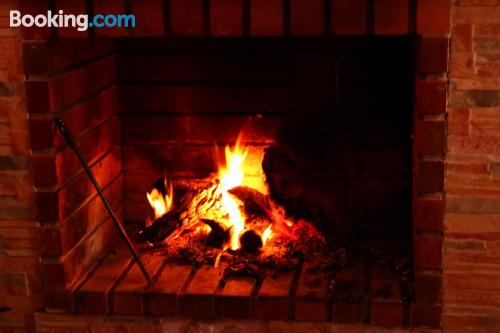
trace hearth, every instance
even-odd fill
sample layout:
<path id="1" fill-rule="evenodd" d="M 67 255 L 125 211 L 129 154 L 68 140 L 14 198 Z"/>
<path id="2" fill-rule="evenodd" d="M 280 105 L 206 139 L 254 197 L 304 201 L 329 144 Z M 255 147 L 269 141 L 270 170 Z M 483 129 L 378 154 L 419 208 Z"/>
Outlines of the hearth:
<path id="1" fill-rule="evenodd" d="M 413 160 L 415 151 L 413 141 L 414 40 L 409 37 L 349 37 L 333 38 L 186 40 L 145 39 L 135 40 L 55 41 L 52 50 L 76 49 L 81 59 L 64 61 L 84 61 L 79 69 L 58 75 L 50 83 L 49 107 L 61 107 L 60 117 L 66 123 L 119 219 L 124 222 L 153 284 L 149 285 L 136 261 L 124 244 L 85 173 L 68 178 L 60 191 L 44 190 L 43 185 L 52 181 L 50 168 L 36 170 L 44 236 L 54 241 L 44 244 L 44 257 L 62 255 L 62 262 L 44 261 L 47 307 L 83 314 L 178 315 L 200 318 L 257 318 L 267 320 L 329 321 L 393 326 L 408 325 L 410 305 L 414 300 L 412 240 Z M 53 142 L 32 141 L 37 149 L 53 144 L 64 153 L 56 155 L 57 180 L 73 174 L 78 168 L 78 160 L 54 131 Z M 34 131 L 53 119 L 35 113 L 30 122 Z M 71 86 L 83 82 L 92 95 L 82 100 Z M 34 93 L 45 88 L 35 81 L 28 86 Z M 59 206 L 50 204 L 56 195 Z M 57 74 L 59 62 L 51 64 Z M 38 164 L 48 159 L 40 155 Z"/>

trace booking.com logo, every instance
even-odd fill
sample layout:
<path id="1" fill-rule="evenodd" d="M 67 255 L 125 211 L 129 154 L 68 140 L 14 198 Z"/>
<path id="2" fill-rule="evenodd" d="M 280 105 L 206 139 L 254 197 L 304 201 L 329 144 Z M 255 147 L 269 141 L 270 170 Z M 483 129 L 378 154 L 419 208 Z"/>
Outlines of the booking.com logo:
<path id="1" fill-rule="evenodd" d="M 124 15 L 126 14 L 118 15 L 109 14 L 107 15 L 97 14 L 90 18 L 85 14 L 76 15 L 72 14 L 64 14 L 64 10 L 59 10 L 57 14 L 53 14 L 50 10 L 45 14 L 31 15 L 27 14 L 23 15 L 19 10 L 12 10 L 10 13 L 10 27 L 30 27 L 34 26 L 39 27 L 61 27 L 66 28 L 70 27 L 77 28 L 78 31 L 86 31 L 90 28 L 104 28 L 102 27 L 112 28 L 116 27 L 135 28 L 136 21 L 135 19 L 135 15 Z"/>

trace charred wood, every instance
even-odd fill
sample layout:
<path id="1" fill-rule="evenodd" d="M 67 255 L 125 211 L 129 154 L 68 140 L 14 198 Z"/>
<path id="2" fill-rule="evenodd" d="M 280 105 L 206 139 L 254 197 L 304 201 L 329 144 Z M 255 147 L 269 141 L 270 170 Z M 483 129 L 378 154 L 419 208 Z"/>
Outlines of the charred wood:
<path id="1" fill-rule="evenodd" d="M 261 247 L 262 249 L 263 243 L 261 238 L 255 231 L 251 230 L 246 230 L 240 237 L 239 242 L 240 240 L 241 250 L 244 252 L 249 253 L 253 253 L 257 252 Z"/>
<path id="2" fill-rule="evenodd" d="M 224 227 L 219 223 L 213 220 L 201 219 L 202 222 L 209 226 L 211 230 L 208 235 L 206 242 L 207 245 L 216 248 L 222 248 L 223 246 L 229 238 L 230 230 Z"/>
<path id="3" fill-rule="evenodd" d="M 243 209 L 245 214 L 248 219 L 259 218 L 264 218 L 271 219 L 270 214 L 271 209 L 269 199 L 266 195 L 252 188 L 244 186 L 239 186 L 227 191 L 233 195 L 240 200 L 243 204 Z"/>

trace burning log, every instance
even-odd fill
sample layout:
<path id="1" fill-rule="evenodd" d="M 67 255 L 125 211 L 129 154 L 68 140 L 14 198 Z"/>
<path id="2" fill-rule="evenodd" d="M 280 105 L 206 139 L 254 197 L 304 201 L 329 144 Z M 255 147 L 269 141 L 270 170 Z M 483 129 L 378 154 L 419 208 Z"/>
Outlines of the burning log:
<path id="1" fill-rule="evenodd" d="M 137 239 L 140 243 L 147 241 L 156 243 L 177 237 L 187 230 L 192 228 L 198 224 L 202 218 L 217 220 L 218 214 L 218 209 L 217 204 L 220 200 L 221 192 L 219 184 L 212 183 L 206 187 L 199 189 L 188 189 L 182 194 L 177 191 L 176 195 L 181 198 L 172 204 L 173 208 L 163 215 L 157 218 L 144 228 L 139 231 Z"/>
<path id="2" fill-rule="evenodd" d="M 241 250 L 244 252 L 250 253 L 254 253 L 258 251 L 263 245 L 262 239 L 261 238 L 255 231 L 251 230 L 246 230 L 240 237 L 239 242 L 240 240 Z"/>
<path id="3" fill-rule="evenodd" d="M 271 220 L 271 218 L 269 214 L 271 209 L 268 197 L 262 193 L 252 188 L 244 186 L 239 186 L 227 191 L 231 194 L 238 198 L 243 203 L 243 207 L 246 217 L 251 219 L 256 218 L 265 218 Z"/>
<path id="4" fill-rule="evenodd" d="M 167 237 L 174 231 L 181 226 L 182 223 L 178 216 L 172 212 L 169 212 L 159 218 L 155 219 L 151 224 L 138 232 L 137 239 L 138 242 L 143 242 L 147 241 L 155 243 L 163 241 Z"/>
<path id="5" fill-rule="evenodd" d="M 203 219 L 201 221 L 209 226 L 211 230 L 207 238 L 206 243 L 209 246 L 217 248 L 222 248 L 229 238 L 230 234 L 228 229 L 224 228 L 221 224 L 213 220 Z"/>

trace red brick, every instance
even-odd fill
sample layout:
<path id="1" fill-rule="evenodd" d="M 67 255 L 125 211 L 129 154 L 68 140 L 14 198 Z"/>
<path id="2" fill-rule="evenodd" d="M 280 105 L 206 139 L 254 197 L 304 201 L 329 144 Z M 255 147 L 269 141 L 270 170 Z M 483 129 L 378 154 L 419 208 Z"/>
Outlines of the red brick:
<path id="1" fill-rule="evenodd" d="M 170 0 L 171 33 L 175 36 L 199 36 L 203 35 L 203 23 L 202 0 Z"/>
<path id="2" fill-rule="evenodd" d="M 264 280 L 257 296 L 256 305 L 256 312 L 258 318 L 266 320 L 287 320 L 289 316 L 289 296 L 292 285 L 293 276 L 293 272 L 282 272 L 272 277 L 268 277 Z"/>
<path id="3" fill-rule="evenodd" d="M 133 84 L 125 86 L 120 86 L 120 106 L 123 111 L 138 112 L 145 110 L 159 111 L 166 110 L 172 113 L 203 112 L 218 110 L 231 110 L 234 115 L 251 112 L 294 110 L 305 110 L 310 106 L 312 99 L 317 107 L 327 109 L 334 106 L 334 96 L 329 85 L 320 86 L 316 85 L 273 86 L 265 85 L 252 87 L 252 89 L 239 85 L 222 85 L 218 86 L 200 85 L 158 86 Z M 220 80 L 227 80 L 234 77 L 234 82 L 245 76 L 250 81 L 257 81 L 268 75 L 270 82 L 279 78 L 283 80 L 296 80 L 299 72 L 298 66 L 306 67 L 301 61 L 290 61 L 288 67 L 278 64 L 274 67 L 282 67 L 267 70 L 267 75 L 260 69 L 255 69 L 252 74 L 246 74 L 237 68 L 245 66 L 244 62 L 230 67 L 236 69 L 221 77 Z M 330 71 L 314 66 L 313 68 L 306 66 L 310 71 L 319 70 L 336 75 Z M 304 73 L 304 80 L 310 80 L 311 76 Z M 289 68 L 294 68 L 295 75 L 291 75 Z M 262 76 L 256 75 L 255 72 L 262 73 Z M 267 113 L 262 113 L 265 119 Z M 268 73 L 274 71 L 273 76 Z M 194 78 L 188 81 L 199 80 Z"/>
<path id="4" fill-rule="evenodd" d="M 494 78 L 500 77 L 500 63 L 492 62 L 487 62 L 485 63 L 476 63 L 477 71 L 477 75 L 481 77 Z"/>
<path id="5" fill-rule="evenodd" d="M 66 284 L 69 286 L 73 286 L 82 278 L 83 274 L 89 272 L 89 270 L 93 268 L 96 262 L 102 262 L 103 255 L 109 251 L 113 243 L 109 240 L 116 240 L 120 239 L 117 229 L 111 219 L 109 219 L 99 226 L 98 232 L 91 233 L 88 237 L 84 238 L 74 249 L 65 256 L 62 259 L 66 276 Z M 123 209 L 119 208 L 114 210 L 119 220 L 123 220 Z"/>
<path id="6" fill-rule="evenodd" d="M 219 285 L 220 280 L 222 276 L 222 272 L 220 269 L 209 266 L 203 266 L 196 272 L 188 286 L 186 288 L 180 300 L 181 311 L 182 315 L 208 318 L 209 317 L 214 317 L 215 313 L 215 297 L 214 295 Z"/>
<path id="7" fill-rule="evenodd" d="M 337 0 L 332 2 L 332 30 L 334 34 L 341 35 L 361 35 L 366 33 L 367 11 L 367 5 L 365 0 Z"/>
<path id="8" fill-rule="evenodd" d="M 418 79 L 416 85 L 416 107 L 418 112 L 422 114 L 444 114 L 446 110 L 446 82 L 437 80 L 424 80 Z"/>
<path id="9" fill-rule="evenodd" d="M 467 109 L 450 109 L 448 113 L 448 124 L 447 131 L 448 129 L 448 134 L 453 135 L 470 135 L 470 111 Z"/>
<path id="10" fill-rule="evenodd" d="M 330 279 L 329 275 L 321 272 L 310 271 L 308 265 L 304 265 L 299 281 L 295 298 L 295 319 L 297 320 L 313 322 L 315 321 L 322 322 L 326 320 L 327 316 L 327 300 L 328 290 L 330 283 Z"/>
<path id="11" fill-rule="evenodd" d="M 420 236 L 416 236 L 415 241 L 414 258 L 417 269 L 440 269 L 442 265 L 442 244 L 443 242 L 441 237 Z"/>
<path id="12" fill-rule="evenodd" d="M 448 35 L 450 30 L 451 1 L 447 0 L 418 0 L 417 7 L 417 33 L 425 35 L 427 34 L 434 35 Z"/>
<path id="13" fill-rule="evenodd" d="M 116 77 L 115 56 L 109 56 L 88 65 L 54 78 L 49 83 L 52 109 L 57 110 L 70 104 L 99 90 L 115 81 Z"/>
<path id="14" fill-rule="evenodd" d="M 457 24 L 453 26 L 451 32 L 451 51 L 472 51 L 472 25 L 468 24 Z"/>
<path id="15" fill-rule="evenodd" d="M 443 282 L 446 290 L 458 289 L 465 290 L 471 289 L 484 290 L 497 291 L 500 287 L 500 282 L 495 271 L 468 271 L 451 271 L 449 272 L 444 271 Z"/>
<path id="16" fill-rule="evenodd" d="M 426 198 L 420 198 L 415 200 L 414 213 L 414 225 L 417 230 L 422 231 L 438 231 L 438 232 L 443 230 L 444 208 L 444 203 L 442 199 Z"/>
<path id="17" fill-rule="evenodd" d="M 118 112 L 118 90 L 116 86 L 112 86 L 92 97 L 83 101 L 82 103 L 75 105 L 65 111 L 60 117 L 64 122 L 66 126 L 71 132 L 75 138 L 79 138 L 83 133 L 90 133 L 91 130 L 106 123 L 114 114 Z M 62 136 L 57 133 L 54 143 L 55 147 L 63 146 L 65 142 Z"/>
<path id="18" fill-rule="evenodd" d="M 374 325 L 383 326 L 401 326 L 403 319 L 403 306 L 402 302 L 382 301 L 377 301 L 371 303 L 370 310 L 370 323 Z"/>
<path id="19" fill-rule="evenodd" d="M 26 296 L 28 295 L 28 291 L 25 274 L 20 273 L 0 273 L 0 294 L 5 295 Z"/>
<path id="20" fill-rule="evenodd" d="M 417 304 L 410 304 L 410 325 L 413 327 L 426 327 L 438 329 L 441 327 L 441 322 L 442 306 L 438 304 L 439 305 Z"/>
<path id="21" fill-rule="evenodd" d="M 65 186 L 58 192 L 59 208 L 59 218 L 62 220 L 70 216 L 82 204 L 92 196 L 95 195 L 95 189 L 85 173 L 81 173 L 76 178 L 76 179 Z M 102 188 L 106 186 L 120 174 L 119 147 L 115 147 L 114 150 L 109 153 L 96 163 L 91 168 L 98 182 Z"/>
<path id="22" fill-rule="evenodd" d="M 101 14 L 105 16 L 109 14 L 120 15 L 125 14 L 125 0 L 93 0 L 94 8 L 94 14 Z M 116 27 L 112 28 L 104 27 L 100 28 L 94 27 L 95 35 L 101 37 L 122 37 L 128 35 L 127 28 L 123 27 Z"/>
<path id="23" fill-rule="evenodd" d="M 130 315 L 140 315 L 144 314 L 144 304 L 143 299 L 145 291 L 149 284 L 137 263 L 135 263 L 121 280 L 112 292 L 112 297 L 113 311 L 115 314 Z M 156 254 L 146 253 L 141 256 L 141 260 L 150 277 L 155 277 L 158 270 L 162 268 L 165 257 L 162 253 Z"/>
<path id="24" fill-rule="evenodd" d="M 418 194 L 428 194 L 439 193 L 443 192 L 444 188 L 444 166 L 443 162 L 433 161 L 420 161 L 418 164 L 416 180 L 416 186 Z"/>
<path id="25" fill-rule="evenodd" d="M 114 147 L 113 146 L 116 141 L 117 140 L 112 138 L 117 134 L 117 123 L 111 119 L 111 120 L 102 125 L 76 141 L 82 154 L 89 165 L 92 165 L 110 153 Z M 61 186 L 66 183 L 81 171 L 82 167 L 80 162 L 72 150 L 66 147 L 61 153 L 57 154 L 55 163 L 56 165 L 58 186 L 59 184 Z"/>
<path id="26" fill-rule="evenodd" d="M 37 155 L 33 155 L 32 161 L 33 169 L 34 186 L 54 186 L 57 182 L 56 172 L 55 165 L 55 158 L 52 156 Z"/>
<path id="27" fill-rule="evenodd" d="M 114 252 L 109 254 L 104 261 L 85 283 L 73 294 L 76 309 L 81 313 L 96 314 L 105 314 L 109 312 L 110 308 L 110 304 L 108 304 L 108 295 L 111 289 L 115 284 L 118 278 L 122 273 L 129 266 L 132 259 L 128 250 L 124 247 L 120 247 Z"/>
<path id="28" fill-rule="evenodd" d="M 62 263 L 58 262 L 43 262 L 41 265 L 41 280 L 44 287 L 44 291 L 53 290 L 58 290 L 65 289 L 66 285 L 64 268 Z"/>
<path id="29" fill-rule="evenodd" d="M 37 192 L 36 197 L 36 204 L 38 208 L 38 212 L 37 219 L 42 223 L 52 223 L 58 221 L 59 203 L 58 198 L 56 192 Z"/>
<path id="30" fill-rule="evenodd" d="M 474 35 L 477 36 L 500 36 L 500 24 L 485 24 L 477 23 L 479 24 L 474 24 Z"/>
<path id="31" fill-rule="evenodd" d="M 41 74 L 47 74 L 67 72 L 79 66 L 83 63 L 88 63 L 92 60 L 102 58 L 106 55 L 108 55 L 114 51 L 113 39 L 101 38 L 77 39 L 59 39 L 57 43 L 47 43 L 47 60 L 48 64 L 45 73 Z M 113 66 L 109 65 L 104 69 L 112 70 Z"/>
<path id="32" fill-rule="evenodd" d="M 152 289 L 145 295 L 146 308 L 146 312 L 155 315 L 176 315 L 180 312 L 177 306 L 177 298 L 186 282 L 192 270 L 191 266 L 181 266 L 170 264 L 168 264 L 164 269 Z"/>
<path id="33" fill-rule="evenodd" d="M 71 312 L 73 311 L 72 304 L 71 295 L 69 291 L 65 289 L 59 289 L 47 288 L 43 290 L 43 305 L 48 308 L 55 309 L 60 311 Z"/>
<path id="34" fill-rule="evenodd" d="M 283 0 L 250 0 L 251 20 L 250 25 L 251 36 L 279 36 L 283 34 Z"/>
<path id="35" fill-rule="evenodd" d="M 447 166 L 447 171 L 449 175 L 466 175 L 485 176 L 489 178 L 490 174 L 491 175 L 488 162 L 464 162 L 448 161 Z"/>
<path id="36" fill-rule="evenodd" d="M 324 31 L 324 0 L 290 0 L 291 12 L 291 35 L 300 35 L 315 36 L 322 35 Z"/>
<path id="37" fill-rule="evenodd" d="M 442 73 L 446 72 L 448 63 L 448 44 L 449 40 L 446 38 L 422 38 L 419 43 L 417 60 L 418 70 L 423 73 Z"/>
<path id="38" fill-rule="evenodd" d="M 454 24 L 455 23 L 467 23 L 490 24 L 500 24 L 500 6 L 488 6 L 468 7 L 454 6 L 452 14 Z"/>
<path id="39" fill-rule="evenodd" d="M 19 8 L 22 14 L 29 14 L 35 16 L 39 14 L 46 14 L 50 7 L 50 0 L 21 0 Z M 32 40 L 49 39 L 52 35 L 53 32 L 51 28 L 47 27 L 40 28 L 35 26 L 28 28 L 22 28 L 22 36 L 24 40 Z"/>
<path id="40" fill-rule="evenodd" d="M 364 301 L 365 268 L 362 266 L 354 266 L 352 267 L 343 269 L 337 272 L 335 278 L 335 287 L 333 297 L 332 318 L 333 322 L 340 323 L 362 323 L 364 319 L 365 306 Z"/>
<path id="41" fill-rule="evenodd" d="M 96 230 L 109 218 L 109 214 L 106 209 L 101 199 L 96 194 L 92 199 L 77 210 L 59 226 L 58 232 L 61 238 L 59 242 L 60 252 L 53 256 L 60 256 L 66 254 L 73 249 L 76 244 Z M 109 185 L 103 188 L 104 193 L 109 203 L 116 212 L 121 205 L 123 189 L 122 179 L 120 176 Z"/>
<path id="42" fill-rule="evenodd" d="M 63 10 L 65 14 L 69 14 L 80 15 L 86 13 L 86 0 L 56 0 L 55 7 L 56 5 L 56 11 Z M 60 38 L 84 38 L 88 37 L 88 31 L 78 31 L 77 27 L 71 27 L 65 28 L 60 26 L 57 30 L 57 36 Z"/>
<path id="43" fill-rule="evenodd" d="M 401 34 L 405 35 L 408 34 L 408 16 L 409 12 L 408 5 L 408 0 L 375 0 L 374 8 L 375 14 L 374 22 L 375 26 L 374 30 L 376 34 L 387 35 Z"/>
<path id="44" fill-rule="evenodd" d="M 417 273 L 415 277 L 415 299 L 417 303 L 433 304 L 436 303 L 441 302 L 442 294 L 442 278 L 441 274 L 429 273 Z"/>
<path id="45" fill-rule="evenodd" d="M 416 148 L 418 153 L 437 154 L 443 154 L 445 150 L 446 134 L 444 121 L 418 121 L 416 131 Z"/>
<path id="46" fill-rule="evenodd" d="M 210 12 L 211 34 L 213 36 L 241 36 L 243 31 L 242 20 L 243 16 L 242 11 L 242 0 L 211 0 L 210 5 Z"/>
<path id="47" fill-rule="evenodd" d="M 29 118 L 29 127 L 31 146 L 32 149 L 48 149 L 54 147 L 55 130 L 55 126 L 53 121 L 49 119 L 45 118 Z"/>
<path id="48" fill-rule="evenodd" d="M 218 116 L 212 117 L 171 117 L 169 120 L 168 117 L 147 115 L 142 117 L 120 117 L 121 126 L 120 131 L 125 142 L 137 144 L 154 140 L 158 143 L 185 142 L 193 142 L 193 140 L 209 143 L 225 141 L 233 141 L 237 138 L 239 130 L 247 121 L 248 117 L 229 116 L 225 117 Z M 282 119 L 278 117 L 264 117 L 256 120 L 252 125 L 248 127 L 247 136 L 249 141 L 266 143 L 273 141 L 277 130 L 281 124 Z"/>
<path id="49" fill-rule="evenodd" d="M 462 6 L 495 6 L 500 5 L 500 0 L 458 0 L 457 3 L 457 5 Z"/>
<path id="50" fill-rule="evenodd" d="M 338 323 L 362 323 L 364 320 L 364 307 L 363 303 L 359 302 L 335 302 L 332 308 L 333 318 L 333 322 Z"/>
<path id="51" fill-rule="evenodd" d="M 163 0 L 133 0 L 131 4 L 131 12 L 136 16 L 136 27 L 132 29 L 132 36 L 162 36 L 164 32 Z"/>
<path id="52" fill-rule="evenodd" d="M 28 113 L 32 114 L 41 113 L 46 113 L 50 112 L 50 103 L 48 81 L 29 81 L 29 80 L 25 82 L 26 100 L 28 111 Z"/>
<path id="53" fill-rule="evenodd" d="M 474 57 L 474 53 L 470 52 L 453 52 L 451 55 L 450 60 L 449 73 L 451 78 L 467 78 L 476 75 L 476 69 Z"/>
<path id="54" fill-rule="evenodd" d="M 403 319 L 403 303 L 401 299 L 401 279 L 398 273 L 393 272 L 392 268 L 382 267 L 375 266 L 372 270 L 370 288 L 370 292 L 372 296 L 370 310 L 370 323 L 373 324 L 383 326 L 401 326 Z"/>
<path id="55" fill-rule="evenodd" d="M 47 227 L 41 228 L 41 236 L 44 241 L 43 241 L 41 245 L 40 250 L 41 255 L 46 256 L 56 257 L 62 254 L 61 244 L 61 240 L 60 233 L 58 228 L 53 226 Z"/>
<path id="56" fill-rule="evenodd" d="M 23 65 L 24 71 L 26 75 L 42 75 L 46 74 L 48 66 L 47 52 L 47 48 L 45 43 L 33 42 L 23 42 L 23 55 L 22 53 L 23 60 Z"/>
<path id="57" fill-rule="evenodd" d="M 224 318 L 247 318 L 251 316 L 251 310 L 252 293 L 255 287 L 255 279 L 247 277 L 233 276 L 226 279 L 223 287 L 217 294 L 215 300 L 216 316 Z"/>

